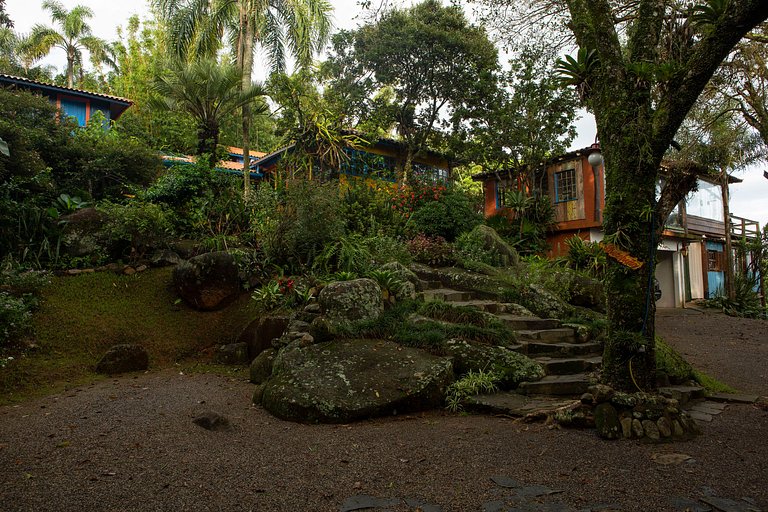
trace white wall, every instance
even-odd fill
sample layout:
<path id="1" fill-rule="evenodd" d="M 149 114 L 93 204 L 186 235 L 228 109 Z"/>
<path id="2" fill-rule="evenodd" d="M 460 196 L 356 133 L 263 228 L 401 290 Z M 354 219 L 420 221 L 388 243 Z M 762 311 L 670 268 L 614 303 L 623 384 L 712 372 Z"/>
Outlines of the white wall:
<path id="1" fill-rule="evenodd" d="M 691 243 L 688 248 L 688 259 L 691 294 L 691 299 L 704 299 L 704 280 L 705 276 L 702 261 L 702 243 L 697 242 L 695 243 Z"/>

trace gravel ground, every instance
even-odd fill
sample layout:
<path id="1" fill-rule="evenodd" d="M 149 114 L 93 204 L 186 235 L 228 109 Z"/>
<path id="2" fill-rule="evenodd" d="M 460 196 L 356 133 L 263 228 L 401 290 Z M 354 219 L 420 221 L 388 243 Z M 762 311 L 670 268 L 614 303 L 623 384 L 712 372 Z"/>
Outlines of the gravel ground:
<path id="1" fill-rule="evenodd" d="M 763 406 L 731 405 L 711 423 L 702 425 L 705 434 L 688 442 L 652 446 L 632 441 L 604 442 L 591 431 L 564 430 L 497 417 L 465 416 L 438 412 L 381 419 L 349 425 L 302 425 L 284 422 L 249 404 L 253 385 L 229 378 L 203 374 L 184 375 L 168 370 L 104 381 L 21 405 L 0 408 L 0 511 L 149 511 L 172 510 L 337 511 L 354 495 L 370 495 L 382 498 L 409 498 L 440 506 L 443 511 L 511 510 L 564 510 L 543 506 L 564 503 L 579 509 L 599 504 L 617 504 L 610 510 L 639 511 L 683 510 L 675 498 L 698 500 L 710 495 L 733 499 L 750 498 L 758 509 L 768 510 L 768 443 L 768 413 Z M 496 485 L 490 478 L 499 474 L 529 485 L 543 485 L 562 492 L 543 498 L 513 498 L 516 492 Z M 213 433 L 192 424 L 194 416 L 210 409 L 231 419 L 233 430 Z M 666 465 L 657 463 L 659 454 L 688 454 L 689 461 Z M 742 376 L 737 386 L 745 388 L 752 381 Z M 729 382 L 728 372 L 713 374 Z M 416 510 L 402 506 L 386 510 Z"/>
<path id="2" fill-rule="evenodd" d="M 762 320 L 730 317 L 710 309 L 661 309 L 657 312 L 656 323 L 656 332 L 680 352 L 695 367 L 744 393 L 768 395 L 768 321 Z"/>

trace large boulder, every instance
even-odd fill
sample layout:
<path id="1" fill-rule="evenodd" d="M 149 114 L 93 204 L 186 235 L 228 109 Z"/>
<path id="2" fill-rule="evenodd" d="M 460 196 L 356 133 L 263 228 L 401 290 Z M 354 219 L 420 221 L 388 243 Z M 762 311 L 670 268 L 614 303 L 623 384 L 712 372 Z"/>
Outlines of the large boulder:
<path id="1" fill-rule="evenodd" d="M 272 347 L 272 340 L 280 338 L 287 328 L 289 323 L 289 317 L 286 315 L 270 315 L 260 317 L 250 323 L 243 331 L 238 338 L 238 342 L 246 343 L 248 347 L 248 354 L 251 360 L 257 357 L 261 352 Z"/>
<path id="2" fill-rule="evenodd" d="M 324 287 L 320 293 L 318 299 L 319 304 L 324 315 L 331 320 L 337 322 L 345 322 L 361 320 L 375 319 L 383 313 L 384 309 L 381 290 L 378 284 L 370 279 L 365 278 L 348 281 L 333 282 Z"/>
<path id="3" fill-rule="evenodd" d="M 504 389 L 515 389 L 522 381 L 538 381 L 546 374 L 540 364 L 524 355 L 504 347 L 470 343 L 460 339 L 451 339 L 446 342 L 446 350 L 453 358 L 454 371 L 457 376 L 461 376 L 471 371 L 491 371 L 500 376 L 499 388 Z"/>
<path id="4" fill-rule="evenodd" d="M 196 309 L 206 311 L 218 309 L 224 306 L 236 297 L 240 288 L 238 269 L 232 256 L 225 252 L 213 252 L 200 255 L 181 263 L 174 268 L 173 281 L 177 292 L 187 305 Z"/>
<path id="5" fill-rule="evenodd" d="M 83 257 L 103 250 L 99 235 L 102 228 L 106 220 L 106 216 L 94 208 L 89 207 L 80 209 L 70 214 L 61 217 L 60 222 L 62 226 L 62 246 L 65 253 L 70 256 L 75 257 Z"/>
<path id="6" fill-rule="evenodd" d="M 501 237 L 492 227 L 482 224 L 477 226 L 471 231 L 461 236 L 458 242 L 459 249 L 468 252 L 481 261 L 490 265 L 499 267 L 516 266 L 519 262 L 519 256 L 516 250 L 501 238 Z M 480 250 L 480 254 L 475 253 Z"/>
<path id="7" fill-rule="evenodd" d="M 104 374 L 111 375 L 136 371 L 143 371 L 147 369 L 149 360 L 148 354 L 144 348 L 138 345 L 132 344 L 119 344 L 110 348 L 96 365 L 96 372 Z"/>
<path id="8" fill-rule="evenodd" d="M 301 348 L 291 346 L 282 350 L 274 362 L 272 377 L 267 381 L 260 402 L 269 412 L 282 419 L 299 422 L 342 423 L 369 418 L 436 408 L 442 406 L 446 387 L 454 380 L 450 359 L 431 355 L 419 350 L 380 340 L 345 340 L 316 344 Z"/>

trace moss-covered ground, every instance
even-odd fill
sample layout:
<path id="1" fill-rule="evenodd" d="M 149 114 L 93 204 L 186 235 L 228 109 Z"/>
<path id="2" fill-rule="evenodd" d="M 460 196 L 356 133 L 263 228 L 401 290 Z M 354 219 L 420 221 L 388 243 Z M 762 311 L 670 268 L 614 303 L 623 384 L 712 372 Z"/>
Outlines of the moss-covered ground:
<path id="1" fill-rule="evenodd" d="M 54 278 L 44 291 L 42 305 L 33 318 L 37 348 L 18 357 L 0 371 L 0 404 L 14 402 L 89 382 L 101 378 L 93 372 L 94 365 L 110 346 L 120 343 L 138 343 L 149 352 L 151 368 L 163 368 L 179 364 L 188 371 L 211 371 L 210 357 L 216 345 L 234 341 L 249 322 L 257 316 L 256 307 L 246 293 L 223 310 L 211 312 L 194 311 L 179 301 L 171 286 L 171 268 L 162 268 L 128 276 L 104 272 Z"/>

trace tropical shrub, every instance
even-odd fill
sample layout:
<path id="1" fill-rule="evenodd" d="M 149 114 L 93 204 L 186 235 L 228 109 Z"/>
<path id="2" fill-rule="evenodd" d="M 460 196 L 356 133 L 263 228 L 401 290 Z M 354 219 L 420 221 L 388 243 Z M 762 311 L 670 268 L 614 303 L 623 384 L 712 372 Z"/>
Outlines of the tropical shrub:
<path id="1" fill-rule="evenodd" d="M 449 265 L 455 262 L 454 252 L 452 247 L 443 237 L 437 236 L 431 237 L 423 234 L 419 234 L 407 242 L 408 249 L 415 261 L 434 266 L 444 266 Z"/>
<path id="2" fill-rule="evenodd" d="M 313 265 L 313 269 L 329 274 L 340 271 L 360 274 L 364 273 L 370 269 L 372 261 L 372 256 L 365 245 L 361 236 L 355 234 L 338 239 L 338 241 L 327 244 L 315 259 Z"/>
<path id="3" fill-rule="evenodd" d="M 326 245 L 338 240 L 344 235 L 344 220 L 340 213 L 338 184 L 333 182 L 324 184 L 306 181 L 291 181 L 281 190 L 273 190 L 269 184 L 262 184 L 258 189 L 252 202 L 252 225 L 253 235 L 270 261 L 285 268 L 299 271 L 310 266 Z"/>
<path id="4" fill-rule="evenodd" d="M 605 252 L 597 242 L 587 242 L 580 237 L 575 235 L 566 241 L 568 252 L 566 258 L 569 267 L 578 270 L 582 270 L 594 277 L 600 279 L 604 276 L 607 261 Z"/>
<path id="5" fill-rule="evenodd" d="M 460 234 L 469 231 L 481 222 L 481 217 L 477 212 L 472 210 L 468 197 L 458 190 L 449 189 L 436 200 L 426 202 L 415 210 L 410 217 L 407 228 L 412 232 L 425 234 L 425 235 L 442 237 L 449 241 L 455 240 Z"/>
<path id="6" fill-rule="evenodd" d="M 128 257 L 132 259 L 144 256 L 150 249 L 160 247 L 172 233 L 172 226 L 169 213 L 163 206 L 138 200 L 134 200 L 125 204 L 113 203 L 105 200 L 96 208 L 105 215 L 106 220 L 102 229 L 101 234 L 113 257 L 117 258 Z"/>

